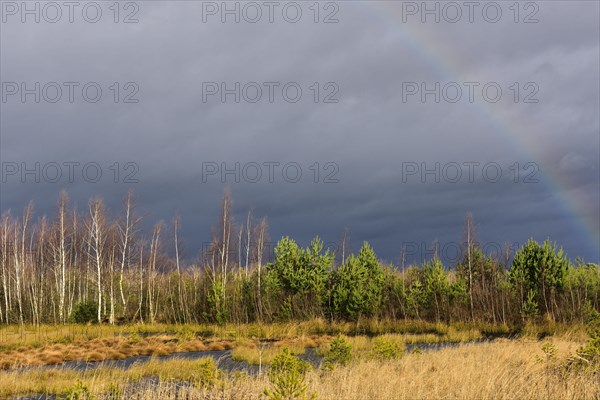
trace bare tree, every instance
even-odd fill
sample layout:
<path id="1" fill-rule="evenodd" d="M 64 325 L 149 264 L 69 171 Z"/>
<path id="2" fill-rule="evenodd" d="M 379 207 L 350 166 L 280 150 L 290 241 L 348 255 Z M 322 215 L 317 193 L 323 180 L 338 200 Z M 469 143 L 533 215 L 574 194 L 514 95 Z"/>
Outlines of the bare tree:
<path id="1" fill-rule="evenodd" d="M 33 211 L 33 206 L 30 202 L 23 212 L 22 222 L 20 226 L 16 222 L 14 225 L 14 237 L 15 243 L 18 243 L 19 251 L 16 251 L 14 255 L 15 279 L 15 288 L 19 313 L 19 322 L 22 326 L 24 322 L 23 309 L 22 286 L 21 284 L 26 261 L 27 252 L 26 251 L 27 246 L 26 243 L 27 230 Z"/>
<path id="2" fill-rule="evenodd" d="M 213 234 L 211 246 L 209 247 L 212 285 L 216 309 L 218 313 L 225 309 L 226 298 L 225 294 L 228 280 L 230 247 L 231 243 L 231 233 L 234 228 L 232 213 L 232 201 L 230 189 L 225 189 L 222 199 L 219 224 L 218 235 Z M 218 256 L 218 265 L 215 265 L 215 249 Z"/>
<path id="3" fill-rule="evenodd" d="M 341 249 L 341 265 L 345 265 L 345 256 L 347 249 L 347 248 L 349 241 L 349 231 L 347 227 L 344 229 L 344 233 L 342 238 Z"/>
<path id="4" fill-rule="evenodd" d="M 105 241 L 105 224 L 104 205 L 101 199 L 94 199 L 90 201 L 89 208 L 90 213 L 89 236 L 90 246 L 93 251 L 96 269 L 97 295 L 98 304 L 97 319 L 98 323 L 102 322 L 102 282 L 103 252 Z"/>
<path id="5" fill-rule="evenodd" d="M 262 265 L 264 248 L 265 244 L 268 239 L 268 226 L 266 217 L 263 217 L 260 222 L 256 228 L 255 239 L 256 237 L 256 252 L 257 274 L 257 298 L 259 315 L 262 320 L 263 309 L 262 302 L 262 288 L 261 284 L 262 274 Z"/>
<path id="6" fill-rule="evenodd" d="M 231 207 L 232 209 L 232 199 L 230 189 L 225 189 L 221 206 L 221 216 L 220 220 L 221 226 L 221 236 L 219 245 L 221 282 L 222 304 L 225 305 L 225 290 L 227 283 L 229 267 L 229 262 L 231 234 L 233 227 L 233 221 Z"/>
<path id="7" fill-rule="evenodd" d="M 125 212 L 122 222 L 118 226 L 120 233 L 121 260 L 120 261 L 119 288 L 122 307 L 123 308 L 122 315 L 125 316 L 127 309 L 127 302 L 124 294 L 123 285 L 124 272 L 125 267 L 129 265 L 130 257 L 130 250 L 132 237 L 135 233 L 136 228 L 141 219 L 135 217 L 135 207 L 133 197 L 133 192 L 129 190 L 124 200 Z"/>
<path id="8" fill-rule="evenodd" d="M 154 323 L 157 311 L 157 305 L 155 300 L 156 292 L 155 281 L 156 283 L 157 265 L 157 260 L 159 252 L 160 240 L 163 223 L 160 222 L 155 225 L 150 246 L 150 252 L 148 264 L 148 291 L 149 315 L 148 315 L 150 323 Z"/>
<path id="9" fill-rule="evenodd" d="M 59 318 L 62 323 L 66 322 L 65 309 L 66 283 L 66 273 L 67 255 L 66 248 L 67 232 L 66 227 L 67 223 L 66 219 L 68 202 L 68 196 L 66 192 L 62 191 L 59 196 L 58 211 L 58 236 L 59 246 L 58 244 L 60 272 L 59 275 L 60 279 L 59 306 Z"/>
<path id="10" fill-rule="evenodd" d="M 5 311 L 4 318 L 7 325 L 9 322 L 9 316 L 11 309 L 10 298 L 11 298 L 10 294 L 9 277 L 8 278 L 9 270 L 8 266 L 9 258 L 9 253 L 14 251 L 11 245 L 10 234 L 10 226 L 11 221 L 9 213 L 5 213 L 2 218 L 1 228 L 2 252 L 1 265 L 2 279 L 2 283 Z"/>
<path id="11" fill-rule="evenodd" d="M 251 244 L 252 221 L 252 212 L 253 211 L 249 210 L 247 215 L 246 226 L 246 231 L 247 237 L 246 235 L 245 251 L 246 249 L 245 258 L 245 264 L 246 278 L 248 278 L 248 274 L 250 254 Z"/>
<path id="12" fill-rule="evenodd" d="M 116 234 L 117 228 L 114 223 L 110 228 L 110 247 L 109 245 L 110 252 L 108 257 L 109 275 L 109 284 L 110 302 L 110 306 L 109 323 L 114 325 L 115 319 L 115 307 L 114 284 L 114 276 L 115 256 L 116 258 L 115 252 L 117 247 L 117 243 Z"/>
<path id="13" fill-rule="evenodd" d="M 180 250 L 181 245 L 179 239 L 179 232 L 181 224 L 181 220 L 178 214 L 173 221 L 174 229 L 175 259 L 177 272 L 178 284 L 178 294 L 179 306 L 184 319 L 184 323 L 189 322 L 189 317 L 187 314 L 187 308 L 185 304 L 185 300 L 187 296 L 185 292 L 185 285 L 182 284 L 182 277 L 180 263 Z"/>
<path id="14" fill-rule="evenodd" d="M 132 317 L 134 321 L 139 313 L 140 318 L 140 322 L 144 323 L 143 312 L 142 308 L 144 299 L 144 251 L 146 243 L 143 239 L 139 244 L 139 256 L 140 254 L 139 261 L 139 292 L 138 307 L 134 316 Z"/>
<path id="15" fill-rule="evenodd" d="M 467 256 L 468 278 L 469 300 L 470 304 L 470 308 L 471 320 L 475 321 L 474 320 L 473 292 L 473 275 L 472 254 L 473 244 L 475 240 L 475 234 L 473 224 L 473 217 L 471 212 L 468 212 L 466 218 L 465 222 L 464 235 L 466 247 Z"/>
<path id="16" fill-rule="evenodd" d="M 41 315 L 44 299 L 44 287 L 46 268 L 45 262 L 46 258 L 46 245 L 47 220 L 44 215 L 39 223 L 35 233 L 36 234 L 31 237 L 36 236 L 37 247 L 35 250 L 35 260 L 30 269 L 26 280 L 29 284 L 30 300 L 30 304 L 32 315 L 32 321 L 34 325 L 39 325 L 41 322 Z M 33 252 L 33 244 L 30 247 Z"/>

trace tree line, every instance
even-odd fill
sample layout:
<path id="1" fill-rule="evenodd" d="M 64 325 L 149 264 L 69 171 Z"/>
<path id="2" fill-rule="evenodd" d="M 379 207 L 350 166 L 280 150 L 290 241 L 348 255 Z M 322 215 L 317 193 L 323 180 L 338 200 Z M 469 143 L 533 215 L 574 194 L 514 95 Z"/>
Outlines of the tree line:
<path id="1" fill-rule="evenodd" d="M 564 322 L 582 320 L 590 309 L 600 310 L 600 267 L 578 259 L 571 261 L 554 243 L 529 241 L 514 254 L 505 253 L 502 257 L 486 255 L 477 242 L 472 215 L 468 214 L 465 222 L 462 259 L 454 265 L 444 265 L 435 252 L 430 260 L 420 263 L 394 265 L 381 262 L 366 241 L 356 254 L 348 254 L 346 232 L 338 254 L 326 248 L 318 237 L 304 249 L 288 236 L 278 241 L 271 259 L 266 255 L 269 236 L 266 218 L 256 219 L 250 211 L 242 222 L 233 219 L 231 192 L 225 191 L 220 209 L 219 218 L 211 232 L 211 240 L 194 262 L 182 261 L 181 222 L 177 216 L 170 223 L 158 222 L 146 236 L 141 229 L 142 217 L 137 214 L 133 192 L 126 194 L 121 212 L 111 216 L 101 199 L 92 199 L 83 213 L 71 207 L 66 192 L 60 194 L 53 219 L 45 216 L 34 219 L 34 208 L 30 203 L 18 217 L 6 212 L 0 222 L 0 321 L 4 324 L 88 322 L 111 323 L 226 323 L 267 322 L 321 318 L 334 321 L 357 321 L 361 319 L 415 319 L 439 322 L 485 322 L 511 325 L 542 318 Z"/>

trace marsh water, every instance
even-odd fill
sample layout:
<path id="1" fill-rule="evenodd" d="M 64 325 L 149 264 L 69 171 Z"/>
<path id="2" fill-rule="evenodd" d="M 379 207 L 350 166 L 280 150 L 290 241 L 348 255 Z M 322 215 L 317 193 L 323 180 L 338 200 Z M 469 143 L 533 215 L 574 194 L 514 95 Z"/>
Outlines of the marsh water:
<path id="1" fill-rule="evenodd" d="M 109 367 L 127 369 L 136 364 L 145 363 L 151 360 L 158 360 L 163 361 L 175 359 L 182 359 L 191 360 L 211 357 L 216 363 L 218 368 L 226 373 L 244 372 L 250 375 L 258 375 L 260 367 L 264 373 L 268 368 L 265 364 L 261 367 L 243 361 L 237 361 L 232 358 L 232 350 L 226 350 L 212 351 L 208 350 L 206 351 L 182 352 L 175 353 L 165 356 L 135 356 L 120 360 L 111 360 L 90 362 L 82 361 L 69 361 L 56 365 L 50 365 L 39 367 L 22 367 L 28 369 L 68 369 L 80 372 L 91 370 L 101 367 Z M 455 347 L 466 343 L 448 342 L 441 342 L 437 343 L 418 343 L 406 344 L 406 352 L 412 352 L 416 350 L 425 351 L 435 351 L 450 347 Z M 306 348 L 304 353 L 297 356 L 316 367 L 320 366 L 323 362 L 323 358 L 317 354 L 316 348 Z M 20 400 L 49 400 L 56 399 L 56 396 L 40 395 L 32 395 L 18 398 Z M 153 382 L 158 383 L 157 379 L 147 378 L 145 382 Z M 467 342 L 471 344 L 476 343 L 482 343 L 483 341 Z M 261 346 L 269 347 L 271 345 L 263 344 Z M 183 381 L 180 385 L 184 386 L 187 384 Z"/>
<path id="2" fill-rule="evenodd" d="M 232 350 L 222 350 L 214 351 L 206 350 L 208 351 L 179 352 L 164 356 L 135 356 L 119 360 L 111 360 L 90 362 L 82 361 L 68 361 L 61 364 L 38 367 L 32 367 L 30 368 L 69 369 L 82 372 L 88 370 L 100 367 L 107 367 L 127 369 L 136 364 L 145 363 L 151 360 L 165 361 L 175 359 L 192 360 L 210 357 L 216 362 L 218 368 L 224 371 L 229 372 L 243 371 L 251 375 L 255 375 L 259 373 L 259 366 L 248 363 L 244 361 L 237 361 L 232 358 Z M 298 355 L 298 357 L 310 363 L 314 366 L 319 366 L 322 362 L 322 358 L 316 352 L 316 348 L 306 348 L 304 354 Z M 265 364 L 261 367 L 265 371 Z"/>
<path id="3" fill-rule="evenodd" d="M 56 369 L 69 369 L 81 372 L 100 367 L 109 367 L 127 369 L 136 364 L 145 363 L 151 360 L 165 361 L 175 359 L 191 360 L 205 358 L 209 357 L 215 360 L 218 368 L 227 372 L 243 371 L 251 375 L 255 375 L 259 373 L 259 366 L 242 361 L 234 360 L 232 356 L 232 350 L 204 350 L 206 351 L 178 352 L 163 356 L 146 356 L 140 355 L 118 360 L 92 361 L 67 361 L 61 364 L 38 367 L 23 367 L 23 369 L 33 368 Z M 441 342 L 437 343 L 420 343 L 406 344 L 406 352 L 411 352 L 417 349 L 423 351 L 438 350 L 449 347 L 455 347 L 461 344 L 454 342 Z M 315 367 L 320 366 L 323 361 L 322 357 L 318 355 L 315 348 L 306 348 L 304 353 L 297 356 Z M 263 365 L 262 368 L 264 371 L 267 366 Z M 260 345 L 266 347 L 270 345 Z"/>

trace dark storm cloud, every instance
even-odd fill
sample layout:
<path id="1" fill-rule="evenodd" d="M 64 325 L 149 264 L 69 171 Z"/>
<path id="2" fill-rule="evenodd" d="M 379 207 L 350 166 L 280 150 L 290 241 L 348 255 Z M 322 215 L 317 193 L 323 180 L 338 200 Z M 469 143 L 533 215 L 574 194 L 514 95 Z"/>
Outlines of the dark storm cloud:
<path id="1" fill-rule="evenodd" d="M 98 82 L 103 89 L 103 100 L 91 105 L 80 98 L 73 103 L 22 102 L 11 100 L 2 104 L 2 162 L 46 163 L 71 161 L 99 163 L 104 177 L 96 184 L 78 177 L 73 183 L 23 182 L 13 176 L 2 184 L 1 209 L 17 212 L 32 198 L 39 213 L 52 213 L 59 190 L 67 189 L 81 210 L 90 196 L 102 196 L 116 214 L 127 189 L 132 186 L 149 221 L 168 220 L 180 212 L 189 256 L 193 258 L 215 222 L 223 187 L 231 186 L 238 219 L 251 207 L 257 216 L 268 215 L 273 239 L 289 234 L 305 244 L 317 233 L 329 241 L 339 240 L 345 227 L 349 228 L 355 247 L 369 239 L 383 258 L 396 262 L 403 243 L 460 242 L 465 213 L 472 210 L 479 224 L 481 240 L 500 243 L 552 237 L 570 253 L 599 261 L 597 238 L 588 229 L 599 231 L 599 85 L 597 4 L 592 2 L 539 2 L 538 24 L 515 24 L 507 12 L 500 22 L 420 23 L 416 17 L 403 24 L 401 3 L 339 2 L 338 24 L 314 24 L 305 3 L 305 18 L 294 25 L 279 19 L 274 23 L 220 23 L 217 16 L 202 23 L 202 2 L 141 2 L 136 24 L 114 24 L 110 12 L 98 23 L 22 23 L 12 17 L 2 24 L 2 82 Z M 273 103 L 221 102 L 216 95 L 203 103 L 202 82 L 297 82 L 303 89 L 302 101 L 292 104 L 283 100 L 280 91 Z M 420 101 L 418 94 L 403 102 L 402 90 L 404 82 L 450 82 L 498 82 L 504 93 L 499 103 L 486 102 L 479 94 L 473 102 Z M 304 173 L 298 183 L 287 182 L 278 168 L 273 184 L 266 181 L 266 168 L 259 183 L 235 182 L 230 175 L 224 184 L 218 174 L 203 178 L 203 164 L 209 162 L 246 165 L 252 162 L 298 163 Z M 478 169 L 473 183 L 465 175 L 456 183 L 413 175 L 403 182 L 403 169 L 407 162 L 434 169 L 435 163 L 498 163 L 504 176 L 493 184 Z M 109 86 L 118 81 L 121 96 L 129 92 L 122 86 L 133 81 L 139 88 L 137 104 L 114 103 Z M 330 92 L 323 87 L 330 81 L 339 87 L 336 104 L 313 103 L 310 85 L 319 81 L 321 97 Z M 514 103 L 510 86 L 519 81 L 521 98 L 530 92 L 521 86 L 531 81 L 539 85 L 536 104 Z M 513 182 L 513 163 L 537 165 L 537 183 Z M 135 184 L 123 183 L 124 163 L 139 165 Z M 327 162 L 336 163 L 338 183 L 324 183 Z M 122 171 L 116 184 L 111 167 L 117 161 Z M 319 183 L 314 183 L 313 163 L 319 162 Z M 587 232 L 575 212 L 588 221 Z"/>

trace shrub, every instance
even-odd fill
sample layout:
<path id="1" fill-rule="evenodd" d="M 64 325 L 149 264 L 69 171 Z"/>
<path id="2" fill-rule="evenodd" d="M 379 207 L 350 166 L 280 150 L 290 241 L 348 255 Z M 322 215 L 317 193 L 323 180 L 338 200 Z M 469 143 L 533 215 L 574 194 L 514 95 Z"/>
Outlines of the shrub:
<path id="1" fill-rule="evenodd" d="M 576 352 L 579 356 L 585 359 L 589 362 L 591 366 L 600 367 L 600 315 L 596 314 L 594 318 L 589 322 L 588 333 L 590 336 L 585 346 L 584 346 Z"/>
<path id="2" fill-rule="evenodd" d="M 195 338 L 195 333 L 190 327 L 184 326 L 177 328 L 176 337 L 177 337 L 179 341 L 187 341 L 191 340 Z"/>
<path id="3" fill-rule="evenodd" d="M 284 347 L 281 353 L 273 359 L 269 372 L 269 377 L 273 390 L 265 389 L 264 393 L 269 399 L 276 400 L 294 400 L 299 399 L 316 398 L 315 392 L 310 396 L 307 395 L 307 386 L 305 382 L 306 374 L 310 368 L 308 363 L 294 356 L 288 348 Z"/>
<path id="4" fill-rule="evenodd" d="M 343 366 L 348 364 L 352 358 L 352 351 L 350 343 L 342 337 L 339 336 L 331 341 L 330 347 L 324 358 L 324 360 L 328 365 L 332 366 L 338 364 Z"/>
<path id="5" fill-rule="evenodd" d="M 213 387 L 218 382 L 219 378 L 219 371 L 214 360 L 211 358 L 207 358 L 201 360 L 196 364 L 193 372 L 194 378 L 193 382 L 196 387 L 209 388 Z"/>
<path id="6" fill-rule="evenodd" d="M 528 298 L 522 298 L 523 304 L 523 313 L 525 318 L 539 316 L 539 307 L 544 306 L 543 313 L 550 313 L 551 305 L 556 292 L 564 288 L 566 272 L 569 266 L 569 262 L 561 249 L 557 249 L 556 245 L 547 240 L 541 245 L 531 238 L 522 248 L 517 251 L 514 257 L 509 274 L 511 283 Z"/>
<path id="7" fill-rule="evenodd" d="M 98 307 L 96 303 L 92 302 L 79 302 L 75 304 L 75 305 L 69 319 L 71 322 L 85 324 L 85 323 L 94 322 L 97 320 L 97 315 Z"/>
<path id="8" fill-rule="evenodd" d="M 59 400 L 90 400 L 94 399 L 86 385 L 79 381 L 68 390 L 65 397 L 59 398 Z"/>
<path id="9" fill-rule="evenodd" d="M 521 309 L 521 315 L 524 320 L 531 320 L 535 318 L 535 317 L 539 315 L 539 307 L 537 302 L 535 299 L 535 294 L 533 291 L 529 291 L 527 298 L 523 303 Z"/>
<path id="10" fill-rule="evenodd" d="M 382 360 L 386 360 L 398 358 L 402 356 L 403 352 L 403 348 L 396 342 L 386 338 L 381 337 L 373 340 L 373 344 L 372 353 L 373 357 Z"/>
<path id="11" fill-rule="evenodd" d="M 590 369 L 593 371 L 600 371 L 600 313 L 592 313 L 592 314 L 588 323 L 588 328 L 587 330 L 590 337 L 584 346 L 577 350 L 576 356 L 571 356 L 567 364 L 567 368 Z"/>
<path id="12" fill-rule="evenodd" d="M 556 346 L 554 344 L 550 342 L 545 342 L 541 347 L 542 352 L 543 350 L 544 356 L 545 357 L 538 357 L 538 361 L 542 362 L 546 362 L 548 363 L 553 361 L 556 360 L 558 350 Z"/>

